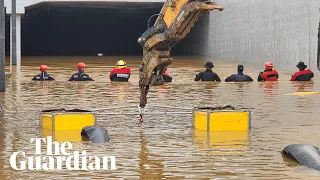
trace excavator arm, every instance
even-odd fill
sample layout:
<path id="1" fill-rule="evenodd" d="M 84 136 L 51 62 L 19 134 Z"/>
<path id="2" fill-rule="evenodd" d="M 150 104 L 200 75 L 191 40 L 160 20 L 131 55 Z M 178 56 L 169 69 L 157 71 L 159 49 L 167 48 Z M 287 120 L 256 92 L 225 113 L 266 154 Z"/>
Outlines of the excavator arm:
<path id="1" fill-rule="evenodd" d="M 143 60 L 139 67 L 139 84 L 141 93 L 140 98 L 140 106 L 143 107 L 147 104 L 147 95 L 149 90 L 149 86 L 162 85 L 164 82 L 162 75 L 166 66 L 170 65 L 174 61 L 170 55 L 171 48 L 173 47 L 188 34 L 198 19 L 203 13 L 217 9 L 222 12 L 223 8 L 216 4 L 207 0 L 166 0 L 158 17 L 154 25 L 146 30 L 137 41 L 143 48 Z"/>

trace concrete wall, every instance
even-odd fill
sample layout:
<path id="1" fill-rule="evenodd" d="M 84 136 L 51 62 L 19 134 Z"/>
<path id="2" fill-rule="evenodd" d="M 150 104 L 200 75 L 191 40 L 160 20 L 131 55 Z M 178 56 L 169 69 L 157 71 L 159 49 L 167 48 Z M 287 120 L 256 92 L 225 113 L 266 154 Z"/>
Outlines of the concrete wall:
<path id="1" fill-rule="evenodd" d="M 319 10 L 320 6 L 320 0 L 213 0 L 226 9 L 221 12 L 211 12 L 210 17 L 208 37 L 209 38 L 206 51 L 206 55 L 216 58 L 232 61 L 252 64 L 256 64 L 262 67 L 265 61 L 272 61 L 277 68 L 292 69 L 296 70 L 295 65 L 300 61 L 304 61 L 312 70 L 317 71 L 317 38 L 320 14 Z"/>

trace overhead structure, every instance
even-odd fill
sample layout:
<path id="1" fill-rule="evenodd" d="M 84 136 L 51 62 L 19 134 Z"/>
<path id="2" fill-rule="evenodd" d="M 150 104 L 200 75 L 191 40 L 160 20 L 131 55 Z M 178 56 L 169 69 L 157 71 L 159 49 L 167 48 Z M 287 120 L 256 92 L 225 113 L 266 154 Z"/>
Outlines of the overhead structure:
<path id="1" fill-rule="evenodd" d="M 171 48 L 173 47 L 188 34 L 200 16 L 209 11 L 216 10 L 222 11 L 223 8 L 212 2 L 205 0 L 166 0 L 160 13 L 156 15 L 158 17 L 154 25 L 150 27 L 138 38 L 137 42 L 143 46 L 143 61 L 139 67 L 139 84 L 141 93 L 140 98 L 140 106 L 143 107 L 147 104 L 147 95 L 150 85 L 162 85 L 164 82 L 162 74 L 166 66 L 170 65 L 173 61 L 170 55 Z"/>

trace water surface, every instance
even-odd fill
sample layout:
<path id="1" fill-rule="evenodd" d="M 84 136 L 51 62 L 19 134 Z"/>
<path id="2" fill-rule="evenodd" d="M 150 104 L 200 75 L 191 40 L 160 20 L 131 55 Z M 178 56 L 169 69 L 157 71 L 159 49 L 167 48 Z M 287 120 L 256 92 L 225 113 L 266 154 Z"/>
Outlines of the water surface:
<path id="1" fill-rule="evenodd" d="M 139 105 L 138 65 L 141 61 L 141 57 L 23 57 L 21 69 L 12 68 L 12 76 L 7 78 L 7 88 L 5 93 L 0 93 L 0 102 L 3 103 L 4 112 L 0 113 L 0 138 L 1 166 L 0 179 L 60 179 L 64 178 L 87 179 L 194 179 L 320 179 L 319 173 L 300 166 L 292 166 L 292 161 L 284 160 L 280 152 L 286 145 L 294 143 L 309 143 L 320 147 L 320 128 L 319 115 L 320 95 L 304 96 L 284 95 L 292 92 L 309 91 L 320 91 L 320 82 L 317 76 L 313 82 L 301 83 L 293 83 L 288 81 L 292 72 L 280 70 L 280 77 L 279 82 L 253 83 L 233 83 L 193 82 L 195 74 L 203 70 L 206 59 L 200 58 L 176 58 L 173 64 L 168 68 L 168 73 L 173 76 L 173 82 L 160 86 L 151 88 L 148 97 L 148 104 L 187 107 L 231 105 L 240 108 L 252 108 L 252 127 L 250 137 L 244 142 L 227 142 L 206 143 L 207 137 L 193 129 L 192 115 L 188 114 L 180 115 L 146 115 L 144 124 L 139 123 L 139 115 L 121 115 L 122 110 L 107 111 L 120 115 L 109 115 L 103 114 L 98 115 L 98 125 L 108 128 L 111 141 L 104 146 L 96 146 L 86 142 L 73 143 L 74 150 L 86 150 L 87 154 L 100 156 L 111 155 L 116 156 L 118 171 L 98 171 L 94 172 L 84 171 L 61 171 L 55 172 L 33 171 L 15 171 L 10 167 L 9 160 L 11 153 L 19 151 L 25 151 L 32 155 L 35 146 L 30 143 L 30 138 L 40 137 L 39 120 L 39 112 L 48 109 L 63 108 L 70 109 L 75 108 L 86 109 L 119 106 L 135 106 Z M 109 81 L 109 73 L 119 59 L 124 59 L 132 70 L 132 74 L 129 83 L 115 83 Z M 96 81 L 90 82 L 68 82 L 67 80 L 76 70 L 76 64 L 81 61 L 88 65 L 86 72 Z M 214 61 L 215 66 L 214 70 L 223 79 L 236 71 L 237 64 Z M 50 73 L 57 81 L 45 82 L 30 81 L 38 73 L 40 64 L 48 64 Z M 263 65 L 259 68 L 247 64 L 244 71 L 255 80 L 259 71 L 263 69 Z M 235 139 L 242 134 L 221 134 L 222 138 Z M 162 111 L 153 108 L 146 112 Z"/>

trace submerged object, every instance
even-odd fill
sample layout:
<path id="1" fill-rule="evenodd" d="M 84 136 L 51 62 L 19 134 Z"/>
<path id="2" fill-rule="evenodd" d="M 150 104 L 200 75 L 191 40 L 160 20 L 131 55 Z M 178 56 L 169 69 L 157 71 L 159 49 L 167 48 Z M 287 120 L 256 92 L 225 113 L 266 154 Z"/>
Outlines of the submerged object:
<path id="1" fill-rule="evenodd" d="M 84 127 L 81 132 L 82 140 L 85 141 L 89 140 L 93 142 L 94 143 L 104 143 L 109 141 L 110 140 L 108 135 L 108 131 L 104 128 L 96 126 L 86 126 L 88 127 Z"/>
<path id="2" fill-rule="evenodd" d="M 250 142 L 248 131 L 206 131 L 193 128 L 193 135 L 194 145 L 199 148 L 205 148 L 204 150 L 206 151 L 206 148 L 210 148 L 217 150 L 247 150 L 249 147 Z M 218 151 L 220 152 L 215 152 L 220 154 L 229 153 L 235 154 L 235 153 L 239 154 L 240 153 L 247 153 L 243 151 L 234 151 L 230 152 L 230 151 L 225 152 L 223 151 Z"/>
<path id="3" fill-rule="evenodd" d="M 213 148 L 220 151 L 221 150 L 220 154 L 229 153 L 223 150 L 229 150 L 234 149 L 241 150 L 245 150 L 248 148 L 250 139 L 249 140 L 251 125 L 251 112 L 249 109 L 245 110 L 236 108 L 232 106 L 228 105 L 229 106 L 209 107 L 198 107 L 193 109 L 194 133 L 194 140 L 196 145 L 201 148 Z"/>
<path id="4" fill-rule="evenodd" d="M 291 157 L 301 165 L 320 171 L 320 156 L 319 149 L 316 147 L 312 145 L 308 144 L 292 144 L 285 147 L 282 152 L 286 155 L 290 156 Z"/>

